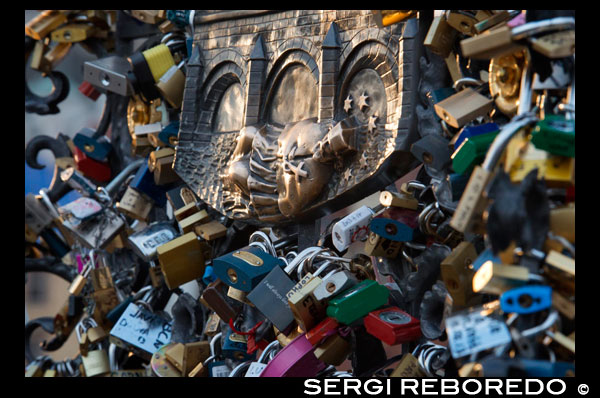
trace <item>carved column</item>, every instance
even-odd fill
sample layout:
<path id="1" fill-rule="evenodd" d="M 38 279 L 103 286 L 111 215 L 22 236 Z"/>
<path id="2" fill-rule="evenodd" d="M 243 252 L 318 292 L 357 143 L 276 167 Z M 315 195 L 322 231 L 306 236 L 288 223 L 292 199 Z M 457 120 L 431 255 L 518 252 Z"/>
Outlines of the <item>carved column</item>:
<path id="1" fill-rule="evenodd" d="M 319 123 L 329 123 L 333 121 L 335 105 L 334 101 L 336 86 L 336 80 L 339 69 L 339 60 L 341 44 L 339 38 L 338 27 L 336 23 L 332 22 L 321 47 L 320 75 L 319 84 Z"/>
<path id="2" fill-rule="evenodd" d="M 180 124 L 180 134 L 191 134 L 194 130 L 198 121 L 198 113 L 196 108 L 200 99 L 199 96 L 199 92 L 201 84 L 201 78 L 203 71 L 203 64 L 200 55 L 199 47 L 194 43 L 192 53 L 186 67 L 186 83 L 184 91 Z M 180 141 L 183 138 L 184 141 L 190 139 L 187 137 L 180 137 Z"/>
<path id="3" fill-rule="evenodd" d="M 264 49 L 264 42 L 262 36 L 259 34 L 254 47 L 249 57 L 248 74 L 248 92 L 245 107 L 245 111 L 244 126 L 257 124 L 259 120 L 260 105 L 267 62 Z"/>

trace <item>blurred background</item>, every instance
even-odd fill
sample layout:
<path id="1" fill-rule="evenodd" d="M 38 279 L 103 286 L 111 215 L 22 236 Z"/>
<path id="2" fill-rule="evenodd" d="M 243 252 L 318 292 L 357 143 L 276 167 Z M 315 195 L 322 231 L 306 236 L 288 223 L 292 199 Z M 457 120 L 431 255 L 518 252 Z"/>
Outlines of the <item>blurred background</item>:
<path id="1" fill-rule="evenodd" d="M 68 97 L 58 105 L 60 112 L 54 115 L 39 115 L 32 113 L 25 113 L 25 145 L 34 137 L 40 135 L 48 135 L 55 138 L 59 132 L 72 137 L 83 127 L 96 128 L 101 116 L 106 96 L 102 95 L 95 102 L 79 92 L 78 88 L 83 81 L 83 65 L 85 61 L 96 59 L 96 56 L 86 51 L 78 45 L 74 45 L 56 69 L 62 72 L 69 78 L 70 90 Z M 49 273 L 30 273 L 26 276 L 25 291 L 25 322 L 42 316 L 53 317 L 67 298 L 68 283 L 60 278 Z M 29 193 L 38 194 L 40 189 L 48 187 L 52 179 L 54 167 L 54 158 L 50 150 L 42 150 L 38 157 L 38 162 L 46 166 L 40 170 L 32 169 L 25 163 L 25 196 Z M 43 97 L 52 91 L 52 84 L 38 72 L 30 68 L 27 63 L 25 74 L 28 85 L 32 92 Z M 72 358 L 79 350 L 75 333 L 68 340 L 59 350 L 48 353 L 54 360 L 63 360 L 67 357 Z M 37 356 L 43 352 L 35 347 L 49 336 L 39 327 L 32 337 L 32 352 Z M 73 191 L 58 201 L 60 206 L 70 202 L 80 196 Z M 40 13 L 35 10 L 25 10 L 25 24 Z"/>

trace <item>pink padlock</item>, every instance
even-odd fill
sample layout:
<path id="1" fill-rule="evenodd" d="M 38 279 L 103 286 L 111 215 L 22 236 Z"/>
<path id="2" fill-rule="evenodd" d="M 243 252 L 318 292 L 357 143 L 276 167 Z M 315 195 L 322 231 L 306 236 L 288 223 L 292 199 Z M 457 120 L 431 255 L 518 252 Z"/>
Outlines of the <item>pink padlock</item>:
<path id="1" fill-rule="evenodd" d="M 296 338 L 285 347 L 270 361 L 259 377 L 314 377 L 328 365 L 317 359 L 314 354 L 314 347 L 306 338 L 304 333 Z"/>

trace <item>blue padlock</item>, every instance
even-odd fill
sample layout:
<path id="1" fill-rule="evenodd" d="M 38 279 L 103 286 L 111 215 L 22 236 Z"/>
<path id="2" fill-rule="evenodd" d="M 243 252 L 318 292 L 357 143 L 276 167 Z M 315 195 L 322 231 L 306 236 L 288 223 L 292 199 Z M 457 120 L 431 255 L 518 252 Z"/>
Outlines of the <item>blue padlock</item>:
<path id="1" fill-rule="evenodd" d="M 477 258 L 475 260 L 472 265 L 473 265 L 473 270 L 476 271 L 486 262 L 488 261 L 492 261 L 494 263 L 502 263 L 502 262 L 499 257 L 494 255 L 491 248 L 488 248 L 481 252 Z"/>
<path id="2" fill-rule="evenodd" d="M 231 372 L 231 370 L 225 361 L 212 361 L 207 364 L 207 368 L 209 377 L 228 377 Z"/>
<path id="3" fill-rule="evenodd" d="M 256 356 L 256 351 L 251 354 L 247 354 L 247 336 L 241 335 L 229 330 L 225 336 L 223 345 L 222 350 L 222 355 L 226 358 L 242 361 L 254 360 Z"/>
<path id="4" fill-rule="evenodd" d="M 158 135 L 159 140 L 165 143 L 170 147 L 176 147 L 172 144 L 172 140 L 177 138 L 180 122 L 177 120 L 166 125 Z"/>
<path id="5" fill-rule="evenodd" d="M 399 242 L 405 242 L 412 241 L 414 229 L 399 221 L 388 218 L 374 218 L 371 222 L 369 227 L 372 232 L 388 240 Z"/>
<path id="6" fill-rule="evenodd" d="M 217 279 L 217 277 L 212 266 L 208 265 L 205 269 L 205 272 L 202 278 L 203 284 L 204 282 L 207 286 L 208 285 L 213 282 Z"/>
<path id="7" fill-rule="evenodd" d="M 129 186 L 145 194 L 153 200 L 160 207 L 164 207 L 167 201 L 166 192 L 176 186 L 174 182 L 166 185 L 157 186 L 154 181 L 154 173 L 149 171 L 147 158 L 146 160 L 138 170 Z"/>
<path id="8" fill-rule="evenodd" d="M 73 141 L 74 145 L 78 148 L 88 157 L 97 161 L 103 162 L 106 161 L 108 155 L 112 149 L 110 143 L 98 141 L 92 137 L 95 132 L 94 130 L 87 128 L 83 128 L 74 136 Z"/>
<path id="9" fill-rule="evenodd" d="M 249 292 L 254 289 L 267 274 L 276 266 L 282 267 L 286 264 L 281 260 L 265 252 L 260 248 L 253 246 L 249 246 L 244 248 L 236 250 L 213 260 L 213 269 L 217 277 L 229 286 L 245 292 Z"/>
<path id="10" fill-rule="evenodd" d="M 467 184 L 470 178 L 470 174 L 464 174 L 453 173 L 449 175 L 450 183 L 452 191 L 452 201 L 459 201 L 463 194 Z"/>
<path id="11" fill-rule="evenodd" d="M 487 123 L 479 125 L 466 127 L 460 132 L 454 145 L 454 150 L 455 152 L 465 139 L 487 133 L 494 132 L 499 130 L 499 126 L 495 123 Z"/>
<path id="12" fill-rule="evenodd" d="M 501 309 L 507 313 L 530 314 L 549 308 L 552 303 L 552 288 L 548 286 L 536 285 L 529 286 L 524 286 L 512 289 L 505 292 L 500 296 L 500 301 Z"/>

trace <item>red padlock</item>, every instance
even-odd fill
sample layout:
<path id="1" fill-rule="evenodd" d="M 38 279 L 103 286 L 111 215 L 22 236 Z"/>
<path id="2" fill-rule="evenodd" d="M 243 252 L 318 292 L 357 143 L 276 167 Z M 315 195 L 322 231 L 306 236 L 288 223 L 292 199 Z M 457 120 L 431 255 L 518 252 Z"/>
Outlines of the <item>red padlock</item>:
<path id="1" fill-rule="evenodd" d="M 71 149 L 72 149 L 73 153 L 73 158 L 76 164 L 78 170 L 86 176 L 96 181 L 101 182 L 108 182 L 111 178 L 111 171 L 108 163 L 99 162 L 86 156 L 81 150 L 73 145 Z"/>
<path id="2" fill-rule="evenodd" d="M 96 101 L 100 95 L 102 93 L 99 91 L 92 85 L 86 81 L 84 81 L 79 87 L 79 91 L 84 95 L 94 101 Z"/>
<path id="3" fill-rule="evenodd" d="M 305 334 L 307 339 L 313 346 L 317 344 L 324 338 L 332 334 L 334 334 L 339 325 L 335 318 L 327 317 L 317 325 Z"/>
<path id="4" fill-rule="evenodd" d="M 364 324 L 366 328 L 367 332 L 389 345 L 395 345 L 418 339 L 422 336 L 420 325 L 420 321 L 412 316 L 396 307 L 390 307 L 370 312 L 364 319 Z"/>

